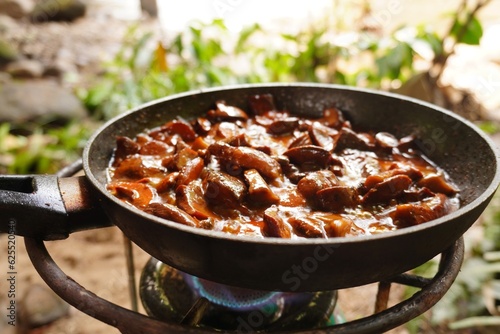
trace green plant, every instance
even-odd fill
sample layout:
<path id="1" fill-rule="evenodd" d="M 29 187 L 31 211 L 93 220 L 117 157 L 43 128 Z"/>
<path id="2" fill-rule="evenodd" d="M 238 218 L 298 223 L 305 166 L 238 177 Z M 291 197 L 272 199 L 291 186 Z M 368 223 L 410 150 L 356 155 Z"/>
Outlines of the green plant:
<path id="1" fill-rule="evenodd" d="M 5 123 L 0 124 L 0 173 L 22 174 L 35 173 L 54 173 L 69 163 L 78 159 L 82 150 L 86 140 L 96 125 L 86 122 L 72 122 L 64 126 L 52 128 L 41 128 L 28 135 L 14 134 L 11 124 Z"/>
<path id="2" fill-rule="evenodd" d="M 227 84 L 236 83 L 229 67 L 220 62 L 221 57 L 227 54 L 222 45 L 223 36 L 227 35 L 227 30 L 222 21 L 216 20 L 210 24 L 197 23 L 192 25 L 187 33 L 177 35 L 168 47 L 154 40 L 153 36 L 150 32 L 142 33 L 137 26 L 133 26 L 128 30 L 121 49 L 110 63 L 105 64 L 106 72 L 103 77 L 99 78 L 96 84 L 89 89 L 80 91 L 80 95 L 88 109 L 99 119 L 108 119 L 145 102 L 179 92 L 205 87 Z"/>
<path id="3" fill-rule="evenodd" d="M 171 94 L 206 87 L 242 83 L 305 81 L 303 82 L 326 82 L 386 89 L 398 87 L 422 71 L 438 69 L 437 75 L 431 76 L 433 87 L 437 87 L 440 71 L 455 48 L 446 48 L 447 40 L 451 39 L 456 43 L 476 44 L 482 33 L 482 28 L 476 16 L 457 11 L 452 19 L 453 24 L 445 38 L 424 27 L 402 27 L 387 36 L 381 35 L 379 31 L 351 31 L 341 30 L 342 24 L 332 24 L 329 19 L 320 20 L 294 35 L 266 32 L 257 24 L 245 29 L 236 37 L 230 35 L 223 21 L 218 20 L 208 23 L 195 22 L 185 31 L 176 35 L 168 42 L 161 42 L 151 33 L 141 31 L 136 25 L 130 28 L 124 39 L 123 46 L 112 61 L 105 65 L 106 73 L 96 81 L 95 85 L 80 94 L 87 107 L 99 118 L 108 119 L 139 104 Z M 369 7 L 362 10 L 365 16 Z M 477 11 L 474 7 L 468 13 Z"/>

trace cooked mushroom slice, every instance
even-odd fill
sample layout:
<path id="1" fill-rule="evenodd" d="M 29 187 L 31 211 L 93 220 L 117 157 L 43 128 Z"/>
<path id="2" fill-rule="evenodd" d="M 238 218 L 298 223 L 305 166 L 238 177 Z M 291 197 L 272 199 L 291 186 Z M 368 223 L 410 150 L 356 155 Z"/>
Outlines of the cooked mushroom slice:
<path id="1" fill-rule="evenodd" d="M 308 238 L 327 238 L 323 225 L 325 224 L 322 221 L 315 218 L 313 214 L 311 216 L 289 217 L 288 222 L 293 228 L 295 233 L 300 236 Z"/>
<path id="2" fill-rule="evenodd" d="M 283 154 L 289 158 L 292 163 L 299 165 L 300 168 L 309 171 L 321 169 L 326 167 L 330 159 L 331 155 L 329 151 L 321 147 L 312 145 L 296 147 L 287 150 Z"/>
<path id="3" fill-rule="evenodd" d="M 255 115 L 262 115 L 270 111 L 272 111 L 276 110 L 276 109 L 273 96 L 270 94 L 262 94 L 258 95 L 254 95 L 250 96 L 248 100 L 249 104 L 250 111 Z"/>
<path id="4" fill-rule="evenodd" d="M 140 146 L 133 140 L 127 137 L 123 136 L 118 136 L 116 140 L 116 148 L 114 154 L 113 166 L 118 166 L 123 160 L 129 156 L 139 152 Z"/>
<path id="5" fill-rule="evenodd" d="M 321 189 L 333 187 L 338 185 L 338 180 L 334 173 L 328 170 L 322 170 L 318 171 L 309 173 L 298 182 L 297 189 L 306 199 L 311 200 L 315 200 L 317 192 L 321 190 Z"/>
<path id="6" fill-rule="evenodd" d="M 212 125 L 210 121 L 206 118 L 202 117 L 198 117 L 191 122 L 193 128 L 196 132 L 198 134 L 201 136 L 205 136 L 210 130 Z"/>
<path id="7" fill-rule="evenodd" d="M 419 190 L 412 190 L 412 189 L 404 191 L 401 197 L 401 201 L 404 202 L 414 202 L 421 201 L 427 198 L 435 196 L 436 194 L 432 192 L 432 191 L 425 187 L 421 188 L 417 189 Z"/>
<path id="8" fill-rule="evenodd" d="M 139 180 L 145 177 L 150 177 L 155 176 L 162 173 L 164 170 L 160 168 L 143 164 L 143 159 L 139 156 L 135 157 L 132 157 L 124 160 L 118 165 L 114 171 L 114 178 L 118 179 Z"/>
<path id="9" fill-rule="evenodd" d="M 148 135 L 144 133 L 141 133 L 137 135 L 135 139 L 135 142 L 141 146 L 145 144 L 151 140 L 153 139 Z"/>
<path id="10" fill-rule="evenodd" d="M 287 118 L 278 119 L 274 120 L 267 128 L 267 132 L 271 134 L 277 135 L 281 135 L 293 133 L 293 132 L 297 127 L 299 123 L 299 119 L 296 117 L 285 117 Z"/>
<path id="11" fill-rule="evenodd" d="M 198 219 L 203 220 L 211 217 L 214 218 L 221 218 L 211 210 L 208 206 L 204 198 L 202 189 L 198 182 L 194 182 L 188 185 L 183 185 L 179 186 L 176 190 L 176 202 L 177 206 L 191 215 Z"/>
<path id="12" fill-rule="evenodd" d="M 207 116 L 210 120 L 221 121 L 231 121 L 244 120 L 248 119 L 248 115 L 244 111 L 237 107 L 233 106 L 227 105 L 225 101 L 220 100 L 216 102 L 216 109 L 208 111 Z"/>
<path id="13" fill-rule="evenodd" d="M 439 174 L 432 173 L 432 174 L 427 175 L 416 183 L 420 186 L 429 188 L 432 191 L 436 193 L 442 193 L 450 196 L 455 194 L 459 192 L 454 186 L 445 181 L 444 177 Z"/>
<path id="14" fill-rule="evenodd" d="M 111 184 L 108 188 L 114 195 L 123 200 L 135 206 L 140 207 L 144 207 L 148 205 L 154 196 L 153 191 L 150 186 L 144 183 L 138 182 L 120 182 L 116 184 Z"/>
<path id="15" fill-rule="evenodd" d="M 332 151 L 336 144 L 336 140 L 334 139 L 338 135 L 338 131 L 328 127 L 318 122 L 313 122 L 313 124 L 309 127 L 308 132 L 312 140 L 314 145 L 320 146 L 328 151 Z"/>
<path id="16" fill-rule="evenodd" d="M 376 175 L 371 175 L 367 176 L 363 184 L 363 191 L 365 192 L 372 188 L 376 185 L 384 181 L 385 179 L 384 175 L 378 174 L 374 174 Z"/>
<path id="17" fill-rule="evenodd" d="M 339 128 L 344 124 L 345 120 L 342 113 L 336 108 L 326 108 L 323 113 L 323 117 L 320 119 L 318 121 L 325 125 L 329 127 L 338 129 Z"/>
<path id="18" fill-rule="evenodd" d="M 381 148 L 387 149 L 391 149 L 398 146 L 399 142 L 398 139 L 391 134 L 386 132 L 378 132 L 375 136 L 375 141 L 377 146 Z"/>
<path id="19" fill-rule="evenodd" d="M 265 210 L 263 219 L 265 224 L 264 230 L 266 235 L 270 237 L 291 238 L 292 234 L 291 228 L 279 215 L 277 207 L 273 205 L 273 206 Z"/>
<path id="20" fill-rule="evenodd" d="M 388 170 L 380 174 L 371 175 L 366 178 L 363 184 L 366 191 L 370 189 L 377 184 L 393 176 L 398 175 L 405 175 L 409 177 L 412 181 L 416 181 L 422 178 L 423 176 L 422 172 L 415 168 L 410 166 L 406 166 L 401 168 L 396 168 Z"/>
<path id="21" fill-rule="evenodd" d="M 395 211 L 392 215 L 394 224 L 399 228 L 417 225 L 440 217 L 452 211 L 453 209 L 447 197 L 443 194 L 437 194 L 437 195 L 422 202 L 422 204 L 402 204 L 397 206 Z"/>
<path id="22" fill-rule="evenodd" d="M 175 149 L 168 145 L 163 142 L 155 140 L 151 140 L 146 143 L 140 148 L 139 154 L 144 155 L 164 155 L 168 153 L 174 154 L 174 150 Z"/>
<path id="23" fill-rule="evenodd" d="M 404 137 L 399 140 L 398 149 L 403 152 L 407 152 L 411 149 L 415 147 L 415 137 L 413 136 L 408 136 Z"/>
<path id="24" fill-rule="evenodd" d="M 288 149 L 303 146 L 313 145 L 311 138 L 308 133 L 302 133 L 301 135 L 297 137 L 289 144 Z"/>
<path id="25" fill-rule="evenodd" d="M 300 171 L 295 165 L 291 164 L 289 158 L 285 156 L 277 156 L 276 159 L 280 165 L 282 170 L 284 174 L 293 184 L 297 184 L 306 174 L 306 173 Z"/>
<path id="26" fill-rule="evenodd" d="M 374 204 L 382 204 L 387 203 L 394 199 L 397 199 L 404 191 L 408 189 L 412 182 L 412 181 L 408 176 L 404 175 L 395 175 L 379 183 L 374 186 L 363 196 L 362 201 L 363 204 L 371 205 Z"/>
<path id="27" fill-rule="evenodd" d="M 196 156 L 196 158 L 187 162 L 185 166 L 181 170 L 179 176 L 177 180 L 177 186 L 184 185 L 188 184 L 199 177 L 204 167 L 204 162 L 202 158 Z"/>
<path id="28" fill-rule="evenodd" d="M 247 202 L 257 206 L 263 205 L 267 206 L 279 203 L 279 197 L 271 190 L 266 182 L 262 177 L 257 170 L 253 169 L 249 169 L 244 172 L 244 176 L 248 187 L 248 195 Z"/>
<path id="29" fill-rule="evenodd" d="M 358 194 L 356 189 L 350 187 L 344 186 L 335 186 L 319 190 L 316 194 L 317 198 L 316 201 L 322 209 L 322 210 L 332 212 L 339 213 L 343 212 L 347 208 L 352 208 L 358 205 Z"/>
<path id="30" fill-rule="evenodd" d="M 169 173 L 157 184 L 156 189 L 158 193 L 163 193 L 171 190 L 175 190 L 176 185 L 177 183 L 177 179 L 179 175 L 179 172 L 171 172 L 173 173 Z"/>
<path id="31" fill-rule="evenodd" d="M 239 207 L 247 192 L 247 189 L 243 181 L 235 177 L 223 172 L 209 171 L 203 181 L 204 198 L 210 203 L 217 206 L 225 205 L 234 208 Z"/>
<path id="32" fill-rule="evenodd" d="M 224 143 L 214 143 L 207 148 L 209 152 L 216 157 L 225 161 L 229 161 L 246 169 L 256 169 L 263 176 L 273 179 L 280 177 L 281 173 L 281 167 L 278 162 L 265 153 L 250 147 L 233 147 Z"/>
<path id="33" fill-rule="evenodd" d="M 179 223 L 188 226 L 195 227 L 199 227 L 199 221 L 184 211 L 178 208 L 174 205 L 169 204 L 165 203 L 151 203 L 148 207 L 143 210 L 146 212 L 152 214 L 159 217 Z"/>
<path id="34" fill-rule="evenodd" d="M 158 140 L 163 141 L 168 135 L 172 136 L 173 135 L 178 135 L 185 141 L 189 142 L 195 139 L 197 135 L 192 126 L 188 123 L 182 120 L 173 120 L 168 122 L 162 126 L 158 129 L 149 133 L 150 136 Z"/>
<path id="35" fill-rule="evenodd" d="M 399 167 L 392 169 L 391 169 L 387 172 L 391 175 L 405 175 L 409 177 L 414 181 L 420 180 L 423 176 L 422 172 L 416 168 L 411 166 L 402 166 L 404 167 Z"/>
<path id="36" fill-rule="evenodd" d="M 216 138 L 227 140 L 231 138 L 239 135 L 243 133 L 243 129 L 241 129 L 236 123 L 224 121 L 214 125 L 215 133 Z"/>
<path id="37" fill-rule="evenodd" d="M 348 235 L 353 235 L 360 234 L 360 230 L 354 223 L 350 218 L 346 217 L 336 214 L 332 214 L 327 218 L 329 218 L 324 227 L 328 237 L 344 237 Z"/>
<path id="38" fill-rule="evenodd" d="M 205 150 L 208 148 L 209 144 L 201 137 L 197 137 L 193 142 L 191 145 L 191 149 L 199 153 L 200 155 L 200 152 Z"/>
<path id="39" fill-rule="evenodd" d="M 234 136 L 227 141 L 227 143 L 231 146 L 237 147 L 242 146 L 251 146 L 249 142 L 248 137 L 243 133 L 240 134 L 235 136 Z"/>
<path id="40" fill-rule="evenodd" d="M 371 142 L 369 137 L 365 135 L 357 133 L 350 129 L 351 128 L 344 127 L 340 131 L 335 149 L 335 152 L 339 152 L 345 149 L 355 149 L 363 151 L 371 151 L 375 146 L 373 142 Z"/>
<path id="41" fill-rule="evenodd" d="M 175 168 L 175 169 L 180 171 L 185 166 L 192 160 L 198 157 L 198 153 L 190 148 L 188 147 L 187 147 L 180 150 L 175 154 L 171 163 L 168 167 L 171 168 Z"/>

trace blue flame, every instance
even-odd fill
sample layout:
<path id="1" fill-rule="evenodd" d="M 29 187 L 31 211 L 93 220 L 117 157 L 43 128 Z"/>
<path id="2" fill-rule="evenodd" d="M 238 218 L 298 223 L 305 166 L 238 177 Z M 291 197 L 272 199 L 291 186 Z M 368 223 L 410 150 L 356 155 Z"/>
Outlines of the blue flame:
<path id="1" fill-rule="evenodd" d="M 192 287 L 200 296 L 205 298 L 214 304 L 226 307 L 235 310 L 248 310 L 266 306 L 275 302 L 277 298 L 282 293 L 278 292 L 260 291 L 229 286 L 204 280 L 190 275 L 186 275 L 187 282 L 189 282 Z"/>

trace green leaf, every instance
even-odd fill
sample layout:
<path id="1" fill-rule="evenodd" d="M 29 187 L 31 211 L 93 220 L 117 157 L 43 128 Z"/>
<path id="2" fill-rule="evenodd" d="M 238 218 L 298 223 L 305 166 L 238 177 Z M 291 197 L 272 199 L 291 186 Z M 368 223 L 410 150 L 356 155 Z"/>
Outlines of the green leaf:
<path id="1" fill-rule="evenodd" d="M 281 37 L 286 40 L 290 41 L 297 42 L 297 35 L 287 34 L 281 34 Z"/>
<path id="2" fill-rule="evenodd" d="M 2 151 L 3 145 L 2 144 L 5 140 L 9 134 L 11 128 L 10 123 L 4 122 L 6 123 L 0 123 L 0 151 Z"/>
<path id="3" fill-rule="evenodd" d="M 474 16 L 468 25 L 466 22 L 462 22 L 459 20 L 457 20 L 452 28 L 451 35 L 455 38 L 458 43 L 462 43 L 472 45 L 479 45 L 481 38 L 483 34 L 483 29 L 480 21 Z"/>
<path id="4" fill-rule="evenodd" d="M 243 52 L 245 49 L 245 45 L 252 35 L 258 32 L 262 31 L 260 25 L 256 23 L 248 27 L 243 29 L 240 33 L 237 43 L 235 47 L 235 53 L 237 54 Z"/>
<path id="5" fill-rule="evenodd" d="M 404 67 L 411 67 L 413 63 L 413 55 L 411 47 L 406 43 L 399 43 L 386 54 L 375 60 L 378 67 L 380 79 L 386 77 L 390 79 L 399 79 L 401 72 Z"/>
<path id="6" fill-rule="evenodd" d="M 419 30 L 416 38 L 419 40 L 423 41 L 429 45 L 434 53 L 435 57 L 436 57 L 440 56 L 443 52 L 443 41 L 435 32 L 429 31 L 424 27 L 422 26 L 423 27 L 419 27 Z"/>
<path id="7" fill-rule="evenodd" d="M 213 26 L 218 28 L 222 31 L 227 31 L 227 28 L 225 24 L 223 19 L 217 18 L 219 19 L 214 19 L 209 25 L 209 26 Z"/>
<path id="8" fill-rule="evenodd" d="M 91 110 L 95 109 L 98 106 L 106 100 L 111 94 L 113 90 L 113 83 L 108 81 L 104 81 L 99 84 L 95 86 L 88 90 L 86 95 L 84 98 L 84 102 L 85 106 Z"/>
<path id="9" fill-rule="evenodd" d="M 493 134 L 500 131 L 499 126 L 496 122 L 489 121 L 485 121 L 479 124 L 478 124 L 481 129 L 482 130 L 488 134 Z"/>

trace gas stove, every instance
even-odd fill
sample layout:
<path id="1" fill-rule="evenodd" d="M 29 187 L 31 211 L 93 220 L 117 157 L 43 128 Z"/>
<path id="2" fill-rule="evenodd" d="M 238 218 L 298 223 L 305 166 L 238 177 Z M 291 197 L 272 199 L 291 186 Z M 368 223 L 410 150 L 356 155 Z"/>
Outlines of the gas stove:
<path id="1" fill-rule="evenodd" d="M 341 334 L 380 333 L 404 324 L 428 310 L 445 295 L 458 274 L 463 260 L 464 249 L 463 238 L 459 239 L 440 256 L 439 270 L 433 278 L 426 278 L 406 273 L 401 274 L 379 283 L 373 315 L 347 322 L 336 307 L 338 291 L 303 292 L 297 293 L 254 290 L 220 284 L 187 274 L 151 258 L 142 271 L 137 294 L 133 266 L 133 256 L 130 243 L 126 243 L 126 254 L 129 272 L 132 309 L 126 309 L 101 298 L 86 289 L 66 275 L 53 260 L 41 240 L 25 237 L 27 251 L 34 266 L 46 282 L 60 297 L 79 310 L 125 333 L 252 333 L 330 333 Z M 388 308 L 389 293 L 393 284 L 400 284 L 421 288 L 416 294 Z M 137 295 L 139 296 L 148 315 L 137 312 Z M 73 175 L 74 167 L 63 171 L 60 176 Z M 262 279 L 266 279 L 264 272 Z"/>
<path id="2" fill-rule="evenodd" d="M 442 298 L 458 275 L 463 258 L 463 239 L 459 239 L 456 243 L 442 254 L 438 273 L 431 279 L 404 273 L 396 276 L 388 281 L 380 282 L 373 315 L 352 321 L 345 322 L 335 308 L 337 292 L 331 291 L 304 293 L 292 293 L 257 291 L 225 286 L 188 275 L 165 265 L 155 259 L 151 259 L 143 270 L 139 289 L 142 300 L 148 315 L 124 308 L 103 299 L 87 290 L 67 276 L 50 257 L 42 240 L 25 238 L 26 247 L 34 266 L 40 275 L 59 296 L 79 310 L 125 333 L 249 333 L 253 332 L 294 333 L 332 333 L 339 334 L 381 333 L 406 323 L 429 309 Z M 395 283 L 417 287 L 422 289 L 411 297 L 389 308 L 387 306 L 391 285 Z"/>

